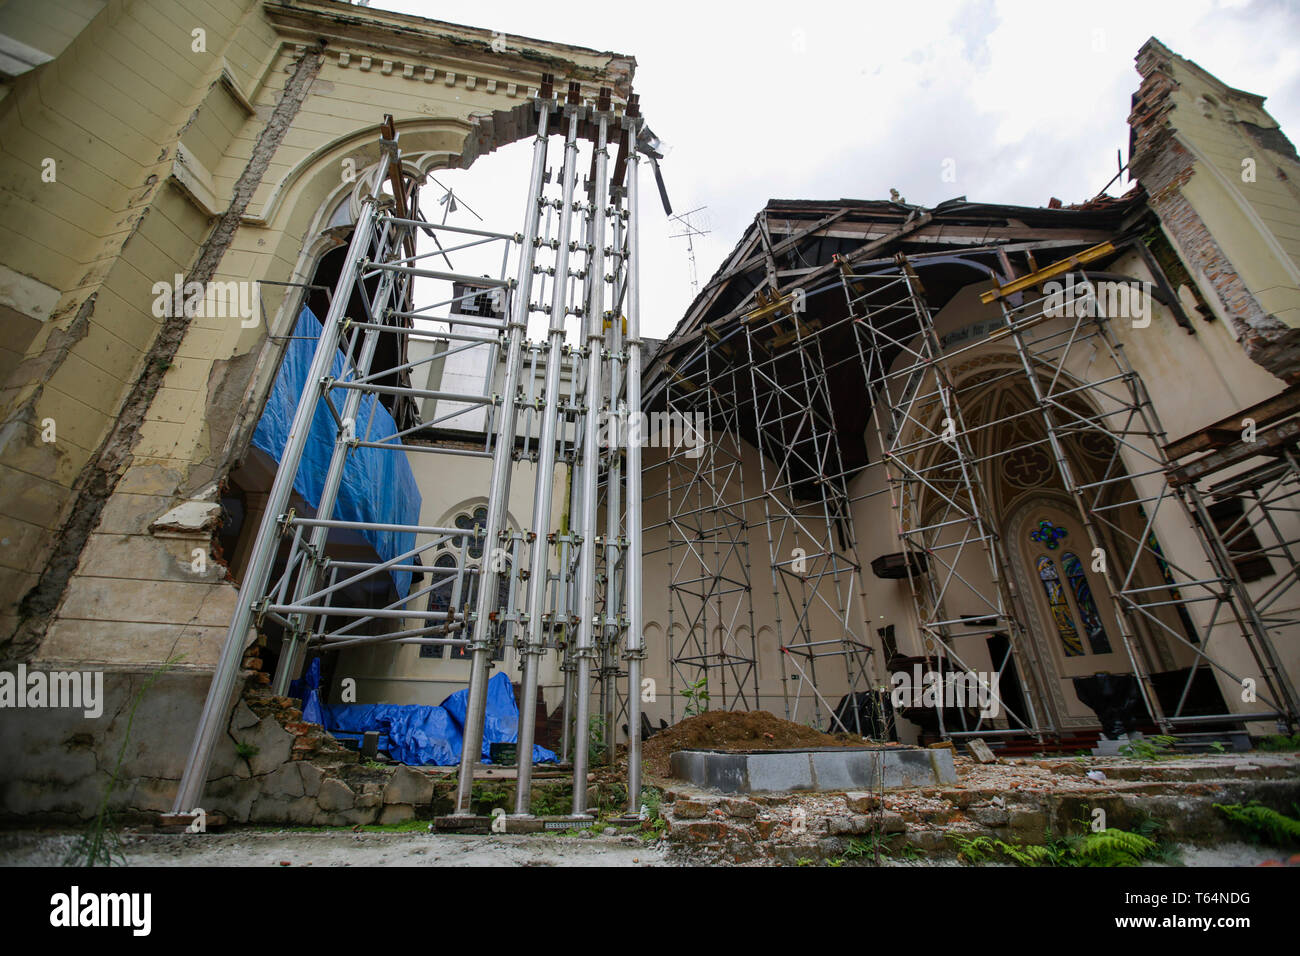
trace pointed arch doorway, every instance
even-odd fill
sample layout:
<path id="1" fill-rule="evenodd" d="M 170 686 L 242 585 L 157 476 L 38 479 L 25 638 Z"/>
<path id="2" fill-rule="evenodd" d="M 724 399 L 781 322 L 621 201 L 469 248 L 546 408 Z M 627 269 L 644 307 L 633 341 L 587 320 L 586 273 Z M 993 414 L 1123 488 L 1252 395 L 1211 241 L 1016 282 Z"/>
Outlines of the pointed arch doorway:
<path id="1" fill-rule="evenodd" d="M 1096 559 L 1074 505 L 1065 497 L 1047 494 L 1033 496 L 1019 504 L 1004 523 L 1008 552 L 1030 618 L 1026 623 L 1044 667 L 1052 706 L 1062 727 L 1090 727 L 1096 724 L 1096 714 L 1078 699 L 1072 679 L 1100 673 L 1132 673 L 1132 667 L 1116 624 L 1116 612 L 1095 565 Z"/>

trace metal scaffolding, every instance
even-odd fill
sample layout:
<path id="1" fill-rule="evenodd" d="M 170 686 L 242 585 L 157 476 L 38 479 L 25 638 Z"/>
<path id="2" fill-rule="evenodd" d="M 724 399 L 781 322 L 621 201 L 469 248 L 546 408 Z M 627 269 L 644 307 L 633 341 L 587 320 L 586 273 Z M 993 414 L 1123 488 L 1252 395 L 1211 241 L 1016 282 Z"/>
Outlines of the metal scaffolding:
<path id="1" fill-rule="evenodd" d="M 728 710 L 758 709 L 757 638 L 753 611 L 747 511 L 751 504 L 745 493 L 740 404 L 736 401 L 737 371 L 714 350 L 736 357 L 744 335 L 735 329 L 726 341 L 711 342 L 670 365 L 671 377 L 664 392 L 664 409 L 648 416 L 646 425 L 665 457 L 645 470 L 648 476 L 662 474 L 664 490 L 646 498 L 647 502 L 662 500 L 667 518 L 650 529 L 665 531 L 666 545 L 652 552 L 666 560 L 669 582 L 668 633 L 669 644 L 670 719 L 676 722 L 679 695 Z"/>
<path id="2" fill-rule="evenodd" d="M 818 714 L 831 707 L 821 656 L 843 657 L 849 694 L 882 687 L 893 661 L 916 663 L 946 680 L 978 681 L 999 706 L 990 714 L 938 701 L 938 736 L 1063 737 L 1081 718 L 1065 714 L 1048 648 L 1034 635 L 1036 582 L 1021 584 L 991 476 L 1021 457 L 1034 456 L 1045 482 L 1076 512 L 1106 597 L 1105 628 L 1136 679 L 1149 723 L 1166 731 L 1222 728 L 1265 719 L 1294 726 L 1300 706 L 1274 642 L 1294 638 L 1300 620 L 1294 527 L 1300 411 L 1296 390 L 1235 417 L 1256 415 L 1261 438 L 1245 448 L 1229 440 L 1242 426 L 1226 422 L 1206 431 L 1217 438 L 1170 445 L 1143 383 L 1114 335 L 1114 298 L 1097 295 L 1097 283 L 1124 284 L 1131 277 L 1099 271 L 1128 253 L 1138 256 L 1154 276 L 1145 289 L 1189 334 L 1195 330 L 1141 235 L 1144 210 L 1126 200 L 1067 215 L 954 202 L 937 210 L 844 200 L 837 204 L 774 201 L 763 211 L 657 355 L 646 409 L 705 417 L 713 440 L 696 460 L 673 448 L 662 464 L 664 490 L 646 498 L 665 510 L 666 552 L 670 566 L 670 672 L 675 680 L 732 680 L 745 656 L 720 653 L 754 609 L 746 546 L 761 502 L 783 665 L 788 717 L 797 717 L 800 694 L 809 692 Z M 888 510 L 898 550 L 870 561 L 874 576 L 905 584 L 922 657 L 906 658 L 883 632 L 872 635 L 852 514 L 873 500 Z M 978 279 L 993 280 L 984 319 L 941 338 L 932 311 Z M 1078 281 L 1081 297 L 1066 309 L 1043 286 L 1051 279 Z M 745 495 L 742 442 L 752 448 L 761 487 Z M 1277 579 L 1249 587 L 1243 576 L 1250 562 L 1269 564 Z M 1256 680 L 1258 699 L 1238 712 L 1225 699 Z M 723 691 L 728 710 L 748 705 L 731 684 Z M 1181 535 L 1177 555 L 1162 549 L 1159 534 Z M 937 301 L 921 282 L 923 273 L 939 280 Z M 1179 457 L 1210 450 L 1204 459 L 1180 464 Z M 1040 269 L 1036 254 L 1058 258 Z"/>
<path id="3" fill-rule="evenodd" d="M 883 473 L 883 491 L 887 493 L 901 550 L 894 573 L 908 584 L 925 655 L 945 659 L 967 673 L 976 672 L 957 650 L 955 638 L 1008 634 L 1007 650 L 994 663 L 993 688 L 999 687 L 1013 661 L 1042 688 L 1045 676 L 1023 625 L 1024 609 L 1011 587 L 1005 555 L 971 445 L 971 432 L 961 408 L 920 279 L 910 263 L 900 255 L 895 269 L 858 275 L 843 261 L 839 265 L 871 407 L 870 418 L 878 452 L 877 466 Z M 968 726 L 965 708 L 956 710 L 957 727 L 949 725 L 943 704 L 936 708 L 939 734 L 991 732 L 983 717 Z M 1023 714 L 1001 703 L 1014 723 L 1034 734 L 1044 730 L 1030 694 Z M 975 586 L 960 565 L 970 553 L 978 555 L 979 566 L 987 569 L 989 587 Z M 964 615 L 950 610 L 954 599 L 968 610 Z"/>
<path id="4" fill-rule="evenodd" d="M 851 475 L 842 455 L 829 375 L 834 366 L 823 346 L 829 324 L 807 321 L 800 296 L 770 297 L 742 319 L 761 483 L 761 493 L 787 717 L 796 721 L 805 686 L 809 689 L 815 722 L 824 728 L 862 734 L 860 707 L 852 707 L 850 726 L 817 688 L 819 659 L 842 660 L 847 693 L 854 700 L 873 685 L 867 666 L 872 650 L 867 642 L 865 606 L 861 593 L 862 564 L 858 556 L 848 485 Z M 792 704 L 788 687 L 798 681 Z"/>
<path id="5" fill-rule="evenodd" d="M 1203 497 L 1192 482 L 1174 480 L 1162 425 L 1142 382 L 1115 337 L 1106 306 L 1083 275 L 1082 295 L 1067 305 L 1041 289 L 1044 283 L 1117 251 L 1108 243 L 997 286 L 981 299 L 1000 308 L 1001 323 L 975 342 L 942 350 L 912 262 L 900 255 L 892 265 L 840 263 L 842 279 L 863 350 L 886 478 L 922 634 L 956 669 L 974 673 L 957 649 L 958 639 L 997 630 L 1012 634 L 1007 657 L 996 663 L 995 684 L 1014 655 L 1028 681 L 1027 714 L 1011 714 L 1013 727 L 943 727 L 946 735 L 1054 732 L 1060 725 L 1043 690 L 1047 677 L 1020 623 L 1027 612 L 1012 589 L 999 537 L 982 519 L 989 512 L 978 468 L 992 458 L 1007 460 L 1034 447 L 1047 453 L 1061 485 L 1073 501 L 1115 613 L 1112 620 L 1152 722 L 1166 732 L 1199 724 L 1271 719 L 1293 725 L 1300 708 L 1258 603 L 1241 581 L 1233 550 L 1216 528 Z M 968 389 L 955 387 L 948 370 L 992 341 L 1013 351 L 1017 363 L 980 376 L 979 387 L 1013 383 L 1028 388 L 1033 402 L 995 416 L 972 416 L 961 409 Z M 1250 678 L 1261 680 L 1259 711 L 1207 713 L 1188 707 L 1193 681 L 1204 668 L 1216 671 L 1237 687 Z M 1165 553 L 1156 536 L 1157 522 L 1179 522 L 1195 530 L 1208 573 L 1189 555 L 1178 560 Z M 1158 689 L 1152 675 L 1168 665 L 1170 646 L 1187 647 L 1195 659 L 1179 687 Z M 1259 669 L 1255 675 L 1235 672 L 1217 652 L 1229 633 L 1240 637 Z M 976 582 L 957 568 L 962 552 L 978 546 L 987 557 L 988 578 Z M 1279 464 L 1262 477 L 1260 502 L 1276 500 L 1288 469 Z M 966 608 L 977 600 L 976 612 L 958 617 L 943 610 L 949 589 L 961 590 Z M 972 449 L 975 435 L 997 432 L 997 449 L 979 456 Z M 1268 594 L 1295 579 L 1290 570 Z M 1276 549 L 1288 547 L 1279 531 Z M 1163 580 L 1151 583 L 1154 568 Z"/>
<path id="6" fill-rule="evenodd" d="M 562 654 L 565 677 L 563 758 L 572 762 L 574 814 L 586 814 L 591 675 L 604 679 L 613 701 L 622 656 L 630 688 L 638 687 L 642 657 L 640 447 L 604 439 L 603 426 L 641 405 L 637 213 L 641 118 L 635 93 L 618 112 L 607 88 L 588 101 L 575 81 L 557 101 L 551 76 L 544 75 L 529 115 L 536 129 L 522 232 L 501 233 L 429 223 L 419 212 L 420 174 L 404 167 L 391 118 L 383 124 L 381 160 L 366 178 L 358 217 L 240 589 L 239 596 L 174 804 L 176 814 L 198 807 L 215 745 L 230 711 L 240 661 L 253 627 L 283 633 L 273 687 L 283 695 L 307 653 L 392 642 L 459 647 L 472 657 L 455 813 L 468 816 L 474 773 L 480 759 L 489 670 L 504 644 L 513 644 L 522 658 L 516 814 L 529 814 L 539 673 L 544 656 Z M 333 514 L 348 455 L 360 447 L 454 463 L 469 457 L 491 462 L 486 517 L 473 529 L 337 520 Z M 338 427 L 323 492 L 311 515 L 297 513 L 290 503 L 314 416 L 322 402 Z M 487 343 L 492 355 L 480 393 L 412 388 L 411 370 Z M 331 555 L 331 532 L 388 531 L 415 535 L 416 546 L 385 561 L 344 561 Z M 367 393 L 395 402 L 425 400 L 434 417 L 384 436 L 357 413 Z M 501 272 L 495 279 L 435 270 L 425 260 L 487 242 L 502 244 Z M 536 466 L 536 484 L 529 524 L 512 532 L 506 518 L 512 476 L 523 462 Z M 628 805 L 631 813 L 640 806 L 639 695 L 626 693 L 629 728 Z M 364 585 L 389 594 L 388 575 L 403 570 L 432 580 L 383 606 L 355 597 Z M 480 319 L 438 311 L 485 292 L 496 295 L 501 306 Z M 454 283 L 453 299 L 416 305 L 412 286 L 417 277 Z M 570 497 L 558 528 L 551 520 L 558 465 L 569 470 Z M 589 142 L 592 162 L 584 201 L 575 200 L 580 146 Z M 406 362 L 406 343 L 423 337 L 441 346 L 430 358 Z M 461 552 L 454 568 L 432 567 L 420 557 L 440 548 Z M 563 167 L 555 177 L 546 168 L 551 136 L 564 137 Z M 549 316 L 545 342 L 528 341 L 528 319 L 533 312 Z M 375 360 L 383 336 L 395 338 L 400 365 Z M 456 441 L 429 440 L 431 429 L 458 429 Z M 471 545 L 483 549 L 481 568 L 464 560 Z M 437 250 L 416 254 L 419 236 L 434 238 Z M 341 354 L 343 374 L 329 374 Z M 360 301 L 362 314 L 349 314 L 349 304 Z"/>

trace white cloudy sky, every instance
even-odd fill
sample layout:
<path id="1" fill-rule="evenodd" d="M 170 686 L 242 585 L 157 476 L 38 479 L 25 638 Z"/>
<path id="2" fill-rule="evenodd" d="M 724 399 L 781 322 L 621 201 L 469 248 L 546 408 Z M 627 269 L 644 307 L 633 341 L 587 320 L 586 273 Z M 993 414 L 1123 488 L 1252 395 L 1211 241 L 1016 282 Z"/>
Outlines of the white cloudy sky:
<path id="1" fill-rule="evenodd" d="M 1045 206 L 1051 195 L 1075 203 L 1096 194 L 1116 171 L 1116 149 L 1127 151 L 1129 100 L 1138 82 L 1132 58 L 1150 35 L 1236 87 L 1267 96 L 1270 113 L 1294 136 L 1300 128 L 1300 5 L 1288 0 L 1197 0 L 1066 3 L 1008 0 L 860 0 L 853 4 L 749 2 L 544 3 L 503 0 L 478 5 L 412 0 L 373 0 L 371 6 L 636 56 L 636 83 L 648 123 L 670 150 L 662 167 L 676 213 L 707 205 L 708 238 L 697 240 L 698 273 L 704 283 L 767 199 L 887 199 L 892 186 L 910 202 L 930 206 L 960 194 L 979 201 Z M 643 333 L 660 338 L 674 326 L 692 297 L 685 242 L 662 213 L 650 176 L 643 178 Z M 437 174 L 495 227 L 516 231 L 526 186 L 528 146 L 518 144 L 478 161 L 470 171 Z M 940 178 L 945 158 L 955 161 L 956 183 Z M 448 221 L 472 224 L 462 211 Z"/>

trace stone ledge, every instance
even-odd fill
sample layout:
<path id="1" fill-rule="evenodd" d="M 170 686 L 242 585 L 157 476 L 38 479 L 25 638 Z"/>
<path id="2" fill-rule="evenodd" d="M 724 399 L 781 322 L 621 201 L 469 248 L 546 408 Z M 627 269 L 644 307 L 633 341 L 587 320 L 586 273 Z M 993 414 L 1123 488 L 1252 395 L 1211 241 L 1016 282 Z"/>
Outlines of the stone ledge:
<path id="1" fill-rule="evenodd" d="M 669 757 L 672 776 L 698 786 L 729 793 L 809 791 L 873 790 L 955 783 L 957 778 L 951 750 L 912 748 L 823 748 L 814 750 L 733 752 L 700 750 L 675 752 Z"/>

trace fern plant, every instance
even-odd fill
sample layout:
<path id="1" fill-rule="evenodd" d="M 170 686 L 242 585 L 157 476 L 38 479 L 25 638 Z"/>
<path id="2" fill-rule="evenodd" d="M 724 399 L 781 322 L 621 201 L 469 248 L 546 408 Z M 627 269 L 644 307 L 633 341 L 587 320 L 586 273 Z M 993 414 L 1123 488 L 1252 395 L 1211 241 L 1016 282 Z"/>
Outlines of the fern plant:
<path id="1" fill-rule="evenodd" d="M 1173 747 L 1176 742 L 1176 738 L 1168 735 L 1152 735 L 1137 738 L 1119 748 L 1119 753 L 1123 756 L 1137 759 L 1158 760 L 1173 756 Z"/>
<path id="2" fill-rule="evenodd" d="M 1213 806 L 1233 822 L 1247 829 L 1254 836 L 1279 846 L 1300 845 L 1300 821 L 1256 802 L 1245 805 L 1235 804 L 1214 804 Z M 1294 809 L 1300 817 L 1300 805 L 1293 805 Z"/>
<path id="3" fill-rule="evenodd" d="M 1054 866 L 1065 867 L 1132 866 L 1157 854 L 1159 846 L 1155 840 L 1141 834 L 1111 828 L 1085 837 L 1072 837 L 1043 844 L 1016 845 L 987 836 L 968 838 L 954 835 L 950 837 L 958 848 L 959 858 L 974 865 L 1003 860 L 1025 867 Z"/>
<path id="4" fill-rule="evenodd" d="M 1156 851 L 1157 842 L 1140 834 L 1113 828 L 1108 828 L 1100 832 L 1088 834 L 1077 848 L 1076 855 L 1081 865 L 1112 867 L 1137 865 Z"/>

